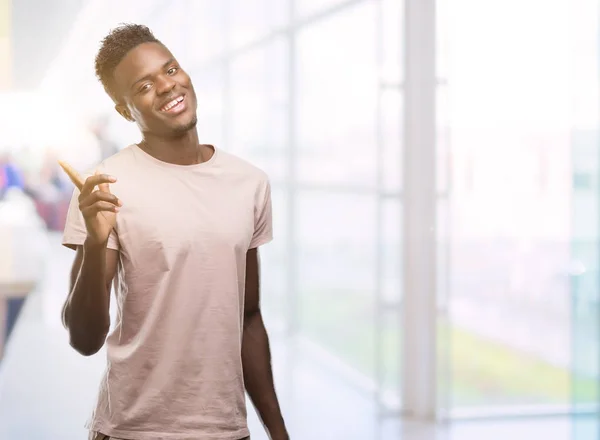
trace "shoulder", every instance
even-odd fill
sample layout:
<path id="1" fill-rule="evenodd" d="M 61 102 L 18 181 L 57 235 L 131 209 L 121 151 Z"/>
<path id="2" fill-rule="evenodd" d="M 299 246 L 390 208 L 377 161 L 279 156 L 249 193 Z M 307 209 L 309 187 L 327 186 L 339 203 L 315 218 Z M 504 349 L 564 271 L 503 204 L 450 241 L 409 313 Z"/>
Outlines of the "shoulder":
<path id="1" fill-rule="evenodd" d="M 105 159 L 99 164 L 98 169 L 102 170 L 106 170 L 107 172 L 111 172 L 111 170 L 119 170 L 131 167 L 136 161 L 132 145 L 131 145 L 124 148 L 118 152 L 112 155 Z"/>
<path id="2" fill-rule="evenodd" d="M 118 181 L 122 181 L 122 177 L 130 176 L 132 174 L 132 168 L 136 166 L 137 162 L 131 146 L 129 146 L 116 153 L 100 162 L 90 166 L 83 170 L 81 173 L 82 178 L 85 179 L 95 174 L 96 172 L 108 174 L 117 177 Z M 111 184 L 111 188 L 119 185 L 118 183 L 116 184 Z M 75 188 L 76 195 L 78 192 Z"/>
<path id="3" fill-rule="evenodd" d="M 249 161 L 231 153 L 219 149 L 219 159 L 223 167 L 233 174 L 246 178 L 246 179 L 254 181 L 259 184 L 268 184 L 269 178 L 266 172 Z"/>
<path id="4" fill-rule="evenodd" d="M 117 176 L 130 172 L 132 167 L 136 166 L 137 162 L 135 156 L 132 146 L 127 146 L 118 152 L 112 155 L 100 162 L 88 168 L 82 173 L 84 178 L 91 176 L 96 172 L 111 174 Z"/>

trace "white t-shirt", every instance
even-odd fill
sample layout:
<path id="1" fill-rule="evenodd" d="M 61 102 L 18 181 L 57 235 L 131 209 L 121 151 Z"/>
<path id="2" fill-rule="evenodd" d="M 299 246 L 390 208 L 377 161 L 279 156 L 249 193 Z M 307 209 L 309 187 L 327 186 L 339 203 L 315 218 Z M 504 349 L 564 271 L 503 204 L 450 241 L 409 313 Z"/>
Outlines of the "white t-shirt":
<path id="1" fill-rule="evenodd" d="M 272 214 L 270 185 L 266 174 L 243 160 L 218 149 L 207 162 L 188 166 L 170 164 L 157 160 L 133 144 L 103 161 L 98 169 L 117 178 L 110 191 L 124 202 L 107 246 L 120 252 L 117 275 L 114 283 L 117 306 L 117 321 L 107 339 L 107 369 L 101 385 L 96 408 L 87 428 L 110 436 L 135 440 L 239 439 L 248 436 L 241 354 L 244 308 L 246 252 L 272 240 Z M 79 191 L 75 190 L 67 218 L 63 241 L 65 245 L 82 245 L 86 237 L 84 222 L 78 207 Z"/>

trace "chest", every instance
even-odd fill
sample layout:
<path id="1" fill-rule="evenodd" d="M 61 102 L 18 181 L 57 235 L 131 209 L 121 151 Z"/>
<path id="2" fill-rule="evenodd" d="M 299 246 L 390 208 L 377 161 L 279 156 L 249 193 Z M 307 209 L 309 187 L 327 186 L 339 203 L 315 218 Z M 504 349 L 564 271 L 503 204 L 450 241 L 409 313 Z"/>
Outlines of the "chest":
<path id="1" fill-rule="evenodd" d="M 214 179 L 198 179 L 170 178 L 166 177 L 158 184 L 151 181 L 139 182 L 134 186 L 123 186 L 117 195 L 123 200 L 123 206 L 117 217 L 117 231 L 122 253 L 129 262 L 132 268 L 143 266 L 147 268 L 155 267 L 159 270 L 169 269 L 180 259 L 191 254 L 197 258 L 208 258 L 212 256 L 228 254 L 235 255 L 246 252 L 254 231 L 254 198 L 250 188 L 230 182 L 220 182 Z"/>

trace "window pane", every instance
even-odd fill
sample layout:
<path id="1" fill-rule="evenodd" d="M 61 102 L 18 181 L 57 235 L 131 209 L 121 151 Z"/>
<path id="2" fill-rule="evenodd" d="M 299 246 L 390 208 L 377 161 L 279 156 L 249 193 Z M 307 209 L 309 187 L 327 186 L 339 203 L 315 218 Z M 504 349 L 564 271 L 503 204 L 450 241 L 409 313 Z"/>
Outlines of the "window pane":
<path id="1" fill-rule="evenodd" d="M 450 186 L 450 181 L 452 168 L 451 159 L 451 135 L 450 116 L 449 89 L 445 86 L 440 86 L 437 90 L 436 102 L 437 106 L 437 122 L 436 166 L 437 168 L 436 182 L 438 194 L 443 197 L 447 197 Z"/>
<path id="2" fill-rule="evenodd" d="M 388 310 L 376 319 L 375 326 L 379 325 L 381 329 L 380 337 L 379 341 L 381 377 L 382 381 L 380 391 L 380 402 L 384 408 L 394 411 L 401 409 L 401 397 L 402 359 L 401 354 L 402 348 L 401 313 L 400 309 Z"/>
<path id="3" fill-rule="evenodd" d="M 301 330 L 305 335 L 360 372 L 373 378 L 374 368 L 374 308 L 376 233 L 376 197 L 316 192 L 299 192 L 298 197 L 298 278 L 301 308 L 300 312 Z"/>
<path id="4" fill-rule="evenodd" d="M 201 142 L 209 144 L 213 144 L 218 148 L 222 148 L 227 149 L 227 146 L 223 144 L 224 140 L 223 133 L 224 128 L 223 123 L 224 112 L 223 114 L 224 105 L 223 98 L 224 94 L 223 87 L 224 70 L 218 65 L 191 74 L 198 101 L 198 130 Z"/>
<path id="5" fill-rule="evenodd" d="M 288 121 L 287 88 L 288 78 L 286 66 L 287 43 L 280 38 L 269 44 L 242 55 L 233 61 L 231 73 L 232 101 L 232 117 L 230 130 L 232 149 L 246 157 L 269 174 L 270 178 L 275 181 L 282 181 L 287 172 L 286 153 L 288 134 Z"/>
<path id="6" fill-rule="evenodd" d="M 381 241 L 379 261 L 381 262 L 381 282 L 383 306 L 377 321 L 381 320 L 380 334 L 378 342 L 380 346 L 380 360 L 381 364 L 383 399 L 386 406 L 397 407 L 400 401 L 400 395 L 402 332 L 402 317 L 401 310 L 402 288 L 402 244 L 401 240 L 402 222 L 401 202 L 397 200 L 388 200 L 383 202 L 382 208 Z"/>
<path id="7" fill-rule="evenodd" d="M 437 77 L 443 80 L 447 80 L 449 73 L 449 65 L 451 53 L 451 49 L 450 45 L 452 40 L 449 38 L 451 29 L 450 26 L 454 24 L 451 19 L 453 13 L 456 13 L 457 10 L 454 6 L 453 2 L 446 0 L 438 0 L 436 3 L 436 27 L 437 25 L 436 45 L 437 49 L 436 54 L 436 63 Z"/>
<path id="8" fill-rule="evenodd" d="M 382 159 L 383 182 L 384 190 L 391 192 L 396 192 L 400 191 L 402 187 L 403 167 L 403 116 L 404 118 L 402 94 L 399 89 L 388 89 L 383 93 L 381 105 L 382 105 L 381 115 L 383 151 Z"/>
<path id="9" fill-rule="evenodd" d="M 596 1 L 574 0 L 572 23 L 578 23 L 571 28 L 572 50 L 573 103 L 572 170 L 572 199 L 571 203 L 572 223 L 571 228 L 573 237 L 571 247 L 572 257 L 569 270 L 573 300 L 571 306 L 572 322 L 571 351 L 573 408 L 583 414 L 597 406 L 600 401 L 600 249 L 598 245 L 600 237 L 600 203 L 599 184 L 600 180 L 599 127 L 599 56 L 598 37 L 600 4 Z M 578 416 L 573 424 L 573 440 L 584 440 L 591 438 L 600 438 L 600 419 L 597 414 Z"/>
<path id="10" fill-rule="evenodd" d="M 289 15 L 288 10 L 288 2 L 280 0 L 231 0 L 229 11 L 229 26 L 232 44 L 236 47 L 242 45 L 247 44 L 286 24 Z"/>
<path id="11" fill-rule="evenodd" d="M 155 11 L 146 22 L 157 38 L 165 44 L 179 61 L 183 62 L 182 57 L 185 57 L 185 28 L 181 25 L 185 22 L 187 4 L 182 0 L 174 0 L 169 4 L 169 8 L 161 9 Z"/>
<path id="12" fill-rule="evenodd" d="M 325 10 L 329 9 L 338 5 L 344 3 L 344 0 L 295 0 L 294 3 L 295 13 L 298 18 L 303 18 L 315 14 L 321 13 Z"/>
<path id="13" fill-rule="evenodd" d="M 381 0 L 381 29 L 383 57 L 382 76 L 383 81 L 387 84 L 400 84 L 404 76 L 403 61 L 404 51 L 403 53 L 404 27 L 404 1 L 400 0 Z"/>
<path id="14" fill-rule="evenodd" d="M 493 3 L 470 0 L 453 1 L 446 28 L 452 52 L 448 54 L 449 84 L 447 107 L 450 117 L 452 159 L 450 221 L 451 246 L 449 263 L 451 391 L 453 409 L 486 409 L 493 407 L 517 412 L 517 406 L 532 405 L 538 407 L 570 404 L 570 289 L 567 274 L 570 259 L 571 221 L 571 141 L 570 112 L 571 92 L 569 34 L 569 0 L 554 1 L 516 0 Z M 531 33 L 531 23 L 535 23 L 536 33 Z M 439 168 L 440 184 L 444 179 Z"/>
<path id="15" fill-rule="evenodd" d="M 402 266 L 401 262 L 402 248 L 401 234 L 402 228 L 402 221 L 401 202 L 398 200 L 387 200 L 382 202 L 382 222 L 381 249 L 382 253 L 381 257 L 382 267 L 382 290 L 383 298 L 386 303 L 393 304 L 397 303 L 401 301 L 402 283 Z"/>
<path id="16" fill-rule="evenodd" d="M 188 23 L 185 30 L 187 43 L 186 56 L 189 62 L 196 66 L 200 63 L 223 53 L 225 49 L 226 38 L 225 31 L 225 26 L 226 2 L 210 0 L 193 0 L 187 2 L 186 15 L 186 22 Z"/>
<path id="17" fill-rule="evenodd" d="M 297 95 L 298 176 L 302 182 L 317 183 L 364 185 L 374 186 L 376 179 L 376 120 L 377 66 L 375 56 L 375 11 L 373 3 L 365 2 L 345 10 L 326 21 L 317 23 L 303 30 L 298 36 Z"/>

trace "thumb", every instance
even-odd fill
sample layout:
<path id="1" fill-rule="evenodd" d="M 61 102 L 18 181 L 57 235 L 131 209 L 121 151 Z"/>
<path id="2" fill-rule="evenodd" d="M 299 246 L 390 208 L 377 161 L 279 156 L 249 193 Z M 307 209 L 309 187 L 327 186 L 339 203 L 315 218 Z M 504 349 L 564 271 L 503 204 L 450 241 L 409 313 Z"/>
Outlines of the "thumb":
<path id="1" fill-rule="evenodd" d="M 108 183 L 100 183 L 98 186 L 98 187 L 100 191 L 110 193 L 110 187 Z M 104 174 L 99 171 L 99 170 L 97 170 L 96 169 L 95 174 L 96 175 Z"/>

